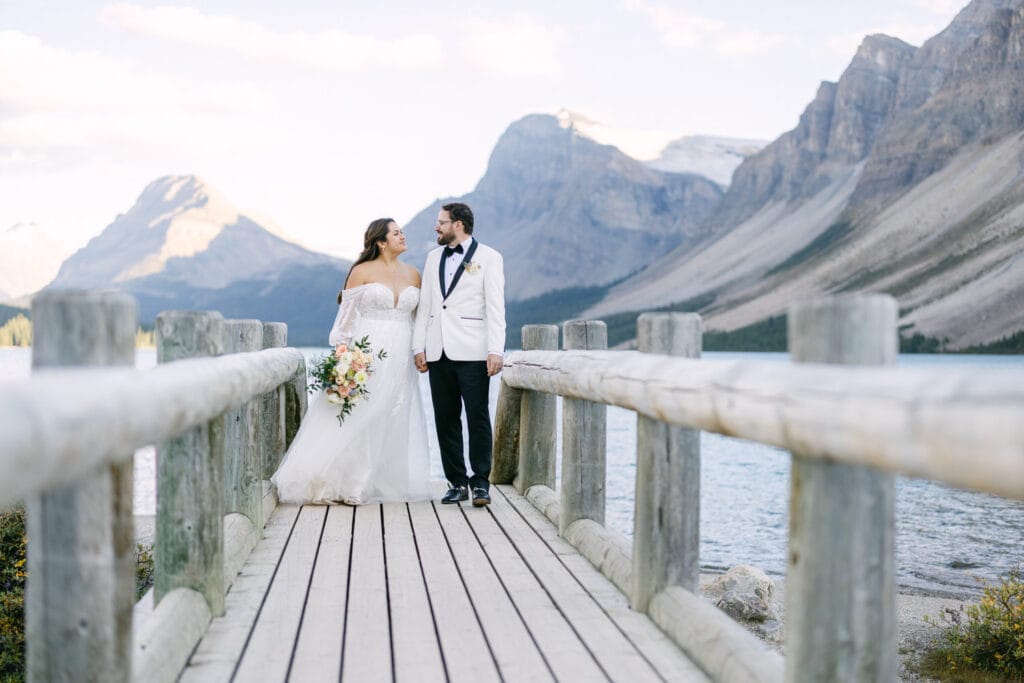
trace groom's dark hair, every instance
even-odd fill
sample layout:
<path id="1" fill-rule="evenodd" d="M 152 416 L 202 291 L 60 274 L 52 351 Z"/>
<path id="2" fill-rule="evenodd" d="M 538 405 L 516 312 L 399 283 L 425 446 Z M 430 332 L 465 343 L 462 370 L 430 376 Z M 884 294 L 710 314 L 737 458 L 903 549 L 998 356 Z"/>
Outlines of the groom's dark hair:
<path id="1" fill-rule="evenodd" d="M 466 235 L 472 235 L 474 220 L 473 213 L 469 206 L 463 203 L 457 202 L 444 205 L 442 209 L 448 212 L 452 221 L 462 221 Z"/>

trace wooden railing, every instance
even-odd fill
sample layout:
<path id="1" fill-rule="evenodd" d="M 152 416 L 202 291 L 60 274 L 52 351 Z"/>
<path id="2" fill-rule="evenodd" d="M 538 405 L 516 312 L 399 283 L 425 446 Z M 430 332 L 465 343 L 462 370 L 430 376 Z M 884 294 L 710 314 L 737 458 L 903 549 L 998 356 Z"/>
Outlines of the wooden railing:
<path id="1" fill-rule="evenodd" d="M 28 681 L 175 681 L 212 618 L 224 612 L 224 596 L 259 537 L 277 498 L 265 480 L 274 471 L 305 411 L 306 375 L 302 353 L 285 347 L 286 326 L 254 320 L 227 320 L 212 312 L 169 312 L 158 315 L 156 329 L 158 368 L 145 371 L 134 370 L 137 304 L 130 296 L 109 292 L 54 291 L 35 296 L 32 306 L 34 334 L 32 379 L 5 383 L 0 399 L 0 507 L 23 500 L 27 506 L 28 578 L 26 601 L 26 672 Z M 135 548 L 132 510 L 133 452 L 149 444 L 157 444 L 155 587 L 135 606 Z"/>
<path id="2" fill-rule="evenodd" d="M 569 540 L 629 596 L 634 609 L 647 612 L 715 681 L 893 681 L 897 675 L 894 548 L 894 472 L 1024 500 L 1024 371 L 1017 368 L 894 368 L 897 351 L 897 306 L 889 296 L 850 296 L 828 298 L 794 306 L 788 319 L 791 363 L 697 360 L 701 347 L 701 318 L 691 314 L 644 314 L 638 320 L 638 351 L 608 351 L 603 322 L 574 320 L 563 327 L 564 351 L 558 351 L 556 326 L 524 326 L 522 351 L 507 355 L 498 402 L 492 482 L 515 484 Z M 785 661 L 697 594 L 699 575 L 700 429 L 777 446 L 792 452 Z M 604 528 L 605 405 L 615 405 L 638 412 L 635 514 L 633 542 Z M 555 492 L 555 395 L 563 397 L 561 488 Z"/>

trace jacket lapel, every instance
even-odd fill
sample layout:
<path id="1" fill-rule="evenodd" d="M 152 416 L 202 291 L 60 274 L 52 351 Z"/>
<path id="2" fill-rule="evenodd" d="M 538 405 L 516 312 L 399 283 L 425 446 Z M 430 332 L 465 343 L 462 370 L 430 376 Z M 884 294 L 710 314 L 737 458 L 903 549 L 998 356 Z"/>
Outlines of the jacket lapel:
<path id="1" fill-rule="evenodd" d="M 444 256 L 443 250 L 439 255 L 439 265 L 438 269 L 439 277 L 439 286 L 442 299 L 446 298 L 445 287 L 445 269 L 447 260 Z"/>
<path id="2" fill-rule="evenodd" d="M 475 238 L 472 243 L 464 255 L 452 280 L 451 286 L 445 294 L 444 291 L 444 278 L 443 269 L 441 278 L 443 297 L 445 299 L 452 293 L 459 281 L 465 270 L 464 264 L 471 261 L 479 243 Z"/>

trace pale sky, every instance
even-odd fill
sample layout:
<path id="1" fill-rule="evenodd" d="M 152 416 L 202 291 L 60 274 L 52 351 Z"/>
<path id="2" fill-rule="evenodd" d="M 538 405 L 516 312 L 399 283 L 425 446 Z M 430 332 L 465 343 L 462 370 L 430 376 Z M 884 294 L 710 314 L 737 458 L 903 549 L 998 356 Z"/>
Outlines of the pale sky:
<path id="1" fill-rule="evenodd" d="M 556 113 L 563 106 L 614 127 L 771 140 L 792 127 L 822 80 L 837 80 L 865 34 L 884 32 L 916 45 L 948 25 L 965 0 L 791 0 L 781 3 L 746 0 L 521 0 L 516 3 L 448 1 L 410 2 L 235 0 L 132 2 L 0 0 L 0 231 L 18 222 L 35 222 L 71 249 L 81 246 L 132 205 L 146 184 L 165 174 L 197 174 L 239 208 L 274 223 L 285 234 L 308 247 L 351 259 L 359 251 L 363 229 L 372 218 L 389 214 L 402 224 L 435 199 L 470 192 L 482 175 L 495 142 L 510 123 L 529 113 Z"/>

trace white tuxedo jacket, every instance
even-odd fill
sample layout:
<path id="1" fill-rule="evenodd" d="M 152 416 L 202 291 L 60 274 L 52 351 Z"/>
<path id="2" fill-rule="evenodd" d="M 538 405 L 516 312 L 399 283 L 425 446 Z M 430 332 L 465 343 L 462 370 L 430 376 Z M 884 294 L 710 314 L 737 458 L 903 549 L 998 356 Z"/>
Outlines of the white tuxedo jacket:
<path id="1" fill-rule="evenodd" d="M 444 283 L 441 267 L 443 248 L 439 247 L 428 254 L 424 268 L 418 308 L 415 320 L 412 349 L 425 351 L 427 361 L 432 362 L 439 360 L 443 351 L 449 359 L 458 361 L 485 360 L 489 352 L 503 353 L 505 338 L 505 316 L 503 259 L 497 251 L 480 243 L 474 238 L 453 280 L 447 295 L 442 291 Z"/>

